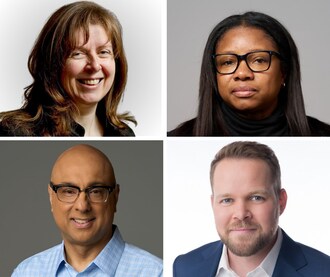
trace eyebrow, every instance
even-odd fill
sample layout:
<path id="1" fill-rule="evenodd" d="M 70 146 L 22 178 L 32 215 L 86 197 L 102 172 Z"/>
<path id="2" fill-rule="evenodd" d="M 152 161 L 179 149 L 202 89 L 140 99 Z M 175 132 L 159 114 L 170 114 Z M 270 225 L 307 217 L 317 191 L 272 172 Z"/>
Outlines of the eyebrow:
<path id="1" fill-rule="evenodd" d="M 268 49 L 262 48 L 264 49 L 250 49 L 249 51 L 245 52 L 245 54 L 253 52 L 266 51 L 279 51 L 275 49 Z M 219 54 L 237 54 L 237 52 L 235 51 L 231 51 L 227 50 L 229 51 L 221 51 L 218 53 L 216 50 L 216 55 L 217 53 Z M 244 55 L 243 53 L 242 55 Z"/>
<path id="2" fill-rule="evenodd" d="M 56 183 L 56 185 L 53 181 L 54 185 L 65 186 L 71 186 L 80 188 L 80 186 L 76 184 L 69 182 L 64 182 Z M 103 182 L 93 182 L 89 183 L 86 187 L 87 188 L 95 186 L 99 186 L 102 185 L 107 186 L 107 184 Z"/>
<path id="3" fill-rule="evenodd" d="M 113 46 L 111 40 L 106 41 L 104 44 L 103 42 L 100 46 L 96 47 L 99 48 L 111 46 L 111 47 Z M 82 49 L 86 48 L 84 46 L 88 43 L 86 43 L 82 45 L 77 45 L 76 44 L 75 49 Z"/>
<path id="4" fill-rule="evenodd" d="M 252 191 L 247 194 L 247 196 L 256 195 L 260 194 L 263 195 L 268 196 L 272 194 L 266 190 L 254 190 L 256 191 Z M 229 198 L 233 196 L 234 195 L 229 193 L 226 193 L 222 194 L 215 195 L 213 196 L 217 199 L 222 198 Z"/>

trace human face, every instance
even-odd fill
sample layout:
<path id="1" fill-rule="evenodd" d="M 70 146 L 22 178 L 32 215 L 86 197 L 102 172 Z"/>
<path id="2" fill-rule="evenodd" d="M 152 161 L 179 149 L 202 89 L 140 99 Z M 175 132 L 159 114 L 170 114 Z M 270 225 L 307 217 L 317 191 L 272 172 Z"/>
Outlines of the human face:
<path id="1" fill-rule="evenodd" d="M 279 216 L 284 210 L 286 202 L 286 194 L 284 189 L 281 190 L 279 199 L 277 198 L 272 184 L 271 172 L 267 164 L 263 161 L 259 159 L 233 158 L 225 158 L 219 162 L 215 169 L 213 177 L 213 192 L 211 199 L 217 231 L 221 239 L 231 253 L 238 256 L 251 256 L 257 254 L 265 256 L 275 243 Z"/>
<path id="2" fill-rule="evenodd" d="M 83 31 L 79 31 L 77 35 L 78 41 L 77 47 L 72 52 L 65 62 L 65 65 L 61 75 L 61 82 L 65 90 L 72 98 L 74 102 L 78 107 L 91 106 L 96 106 L 99 101 L 109 92 L 113 84 L 115 75 L 115 61 L 111 42 L 104 28 L 100 25 L 89 25 L 89 39 L 85 45 Z"/>
<path id="3" fill-rule="evenodd" d="M 107 202 L 103 203 L 91 203 L 88 199 L 86 193 L 82 192 L 74 203 L 65 203 L 58 200 L 55 192 L 50 188 L 48 188 L 53 216 L 57 225 L 60 230 L 66 246 L 73 245 L 78 245 L 95 249 L 102 249 L 110 239 L 112 235 L 112 225 L 116 209 L 116 205 L 118 198 L 119 190 L 118 185 L 115 190 L 109 195 Z M 102 185 L 115 185 L 115 180 L 112 168 L 98 153 L 92 150 L 81 147 L 77 147 L 63 155 L 55 164 L 52 172 L 51 181 L 56 184 L 65 183 L 69 183 L 77 186 L 83 189 L 96 183 Z"/>
<path id="4" fill-rule="evenodd" d="M 265 118 L 271 115 L 276 108 L 278 103 L 278 97 L 281 87 L 284 82 L 284 76 L 281 69 L 281 64 L 279 58 L 273 55 L 271 59 L 271 66 L 267 71 L 255 73 L 249 69 L 245 61 L 241 61 L 237 69 L 234 73 L 226 75 L 217 73 L 217 85 L 219 93 L 224 102 L 244 117 L 257 120 Z M 260 29 L 249 27 L 241 27 L 233 28 L 226 32 L 216 45 L 216 54 L 229 54 L 229 53 L 241 55 L 258 50 L 270 50 L 278 52 L 277 47 L 273 41 L 265 32 Z"/>

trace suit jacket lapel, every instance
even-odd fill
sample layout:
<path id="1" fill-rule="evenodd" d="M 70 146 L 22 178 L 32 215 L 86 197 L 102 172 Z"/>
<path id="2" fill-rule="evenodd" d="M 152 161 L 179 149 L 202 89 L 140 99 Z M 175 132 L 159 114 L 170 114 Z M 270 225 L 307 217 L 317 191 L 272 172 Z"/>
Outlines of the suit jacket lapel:
<path id="1" fill-rule="evenodd" d="M 283 234 L 283 239 L 282 244 L 278 258 L 274 270 L 273 277 L 294 277 L 303 276 L 297 271 L 301 268 L 307 265 L 306 259 L 299 246 L 282 230 Z"/>
<path id="2" fill-rule="evenodd" d="M 201 253 L 204 259 L 202 263 L 197 265 L 196 266 L 196 270 L 201 274 L 197 274 L 194 276 L 213 277 L 214 277 L 218 268 L 219 263 L 222 252 L 223 244 L 219 241 L 210 249 L 205 250 Z"/>

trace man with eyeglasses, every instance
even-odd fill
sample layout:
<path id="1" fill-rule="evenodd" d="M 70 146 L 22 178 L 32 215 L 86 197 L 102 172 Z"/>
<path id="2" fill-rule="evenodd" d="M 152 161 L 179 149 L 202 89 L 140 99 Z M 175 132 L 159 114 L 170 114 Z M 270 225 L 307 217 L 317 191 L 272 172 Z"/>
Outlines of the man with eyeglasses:
<path id="1" fill-rule="evenodd" d="M 61 232 L 63 240 L 61 244 L 33 256 L 22 262 L 14 271 L 12 277 L 23 276 L 126 276 L 144 276 L 149 277 L 162 276 L 162 261 L 158 258 L 147 252 L 123 241 L 118 228 L 113 222 L 120 190 L 116 180 L 112 165 L 108 158 L 99 150 L 89 145 L 77 145 L 67 150 L 60 155 L 54 164 L 48 189 L 52 212 L 56 223 Z"/>

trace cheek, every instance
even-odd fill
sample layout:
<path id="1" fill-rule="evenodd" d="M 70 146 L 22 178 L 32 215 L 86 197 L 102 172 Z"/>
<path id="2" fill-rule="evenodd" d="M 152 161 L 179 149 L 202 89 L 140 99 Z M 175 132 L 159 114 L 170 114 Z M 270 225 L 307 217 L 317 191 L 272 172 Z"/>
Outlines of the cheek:
<path id="1" fill-rule="evenodd" d="M 217 84 L 218 92 L 220 95 L 222 99 L 224 99 L 228 98 L 229 94 L 229 83 L 230 79 L 228 74 L 228 76 L 222 76 L 218 74 L 217 77 Z"/>
<path id="2" fill-rule="evenodd" d="M 213 207 L 214 217 L 216 224 L 218 230 L 226 228 L 226 224 L 227 225 L 230 223 L 231 217 L 230 211 L 226 209 L 222 208 L 220 210 L 220 207 L 215 207 L 214 209 Z"/>
<path id="3" fill-rule="evenodd" d="M 62 72 L 61 77 L 62 82 L 66 83 L 71 81 L 77 77 L 82 71 L 84 67 L 85 62 L 73 61 L 67 61 L 64 67 Z"/>
<path id="4" fill-rule="evenodd" d="M 112 80 L 114 79 L 116 71 L 116 65 L 114 60 L 110 60 L 112 61 L 109 61 L 103 64 L 101 64 L 104 74 Z"/>
<path id="5" fill-rule="evenodd" d="M 59 225 L 63 225 L 66 220 L 67 220 L 67 216 L 65 216 L 69 213 L 70 209 L 69 207 L 66 207 L 62 205 L 57 204 L 59 203 L 54 203 L 54 201 L 53 200 L 52 211 L 54 219 L 58 226 Z"/>
<path id="6" fill-rule="evenodd" d="M 283 79 L 283 75 L 279 67 L 278 65 L 274 70 L 270 71 L 268 75 L 262 77 L 265 77 L 262 81 L 266 89 L 271 92 L 272 95 L 276 96 L 278 95 L 284 80 Z"/>
<path id="7" fill-rule="evenodd" d="M 263 227 L 263 229 L 272 229 L 275 224 L 277 224 L 278 218 L 278 208 L 274 205 L 265 205 L 265 206 L 255 210 L 253 213 L 254 217 L 254 221 L 255 221 Z"/>

